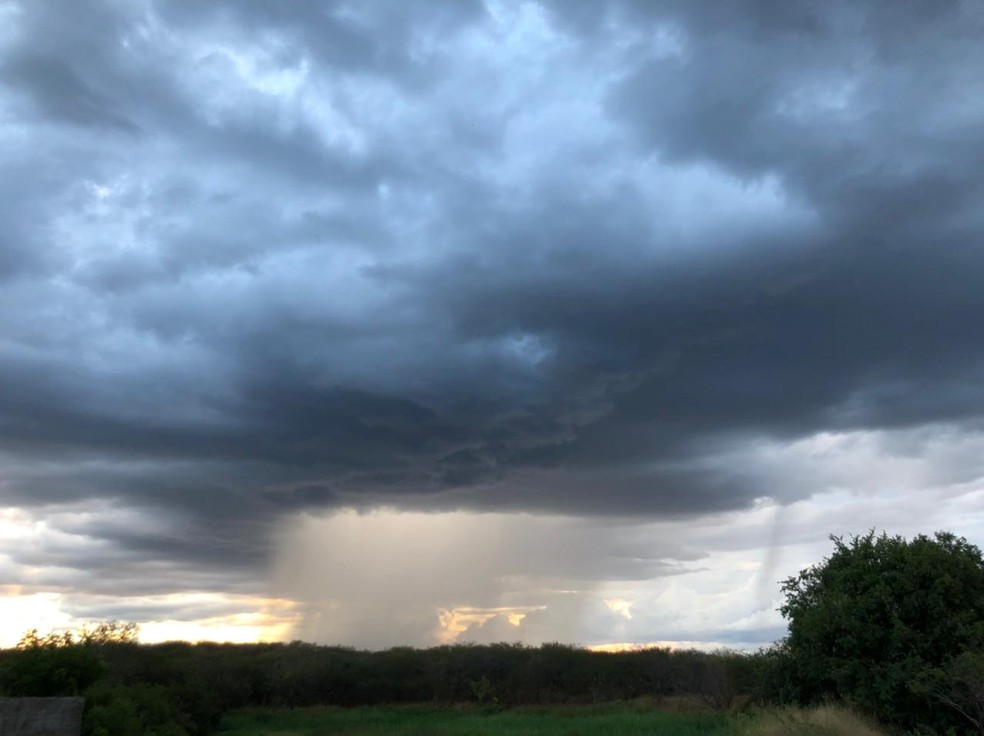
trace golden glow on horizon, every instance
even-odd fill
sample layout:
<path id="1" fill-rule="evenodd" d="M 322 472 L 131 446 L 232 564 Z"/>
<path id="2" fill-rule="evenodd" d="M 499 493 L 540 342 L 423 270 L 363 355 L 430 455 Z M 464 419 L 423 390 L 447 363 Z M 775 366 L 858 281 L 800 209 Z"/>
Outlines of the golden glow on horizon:
<path id="1" fill-rule="evenodd" d="M 73 623 L 72 617 L 61 609 L 62 597 L 59 593 L 44 592 L 26 593 L 21 590 L 21 586 L 6 585 L 0 587 L 0 648 L 14 647 L 24 634 L 33 628 L 43 632 L 71 627 Z"/>
<path id="2" fill-rule="evenodd" d="M 176 620 L 155 620 L 140 624 L 140 641 L 148 643 L 179 640 L 196 642 L 203 641 L 240 643 L 285 641 L 290 639 L 300 619 L 297 602 L 284 599 L 237 596 L 227 596 L 197 593 L 184 596 L 190 599 L 182 602 L 204 604 L 209 602 L 241 606 L 245 610 L 188 621 Z"/>
<path id="3" fill-rule="evenodd" d="M 439 609 L 438 614 L 438 630 L 435 636 L 441 644 L 450 644 L 456 642 L 460 636 L 474 627 L 479 628 L 498 617 L 505 619 L 509 625 L 518 628 L 529 613 L 546 609 L 546 606 L 528 606 L 526 607 L 505 607 L 489 608 L 467 607 Z"/>
<path id="4" fill-rule="evenodd" d="M 613 643 L 608 643 L 592 645 L 584 647 L 590 651 L 604 653 L 615 653 L 637 651 L 643 651 L 648 649 L 661 648 L 668 648 L 673 649 L 677 648 L 674 642 L 630 643 L 632 642 L 615 642 Z"/>
<path id="5" fill-rule="evenodd" d="M 649 642 L 615 642 L 590 645 L 583 647 L 589 651 L 605 653 L 613 653 L 643 651 L 651 649 L 688 650 L 713 651 L 723 649 L 733 649 L 735 645 L 722 642 L 693 641 L 685 640 L 660 640 Z"/>
<path id="6" fill-rule="evenodd" d="M 147 622 L 140 627 L 140 641 L 146 643 L 157 643 L 167 641 L 183 641 L 198 642 L 202 641 L 236 643 L 271 642 L 287 640 L 295 622 L 279 620 L 266 614 L 253 612 L 236 614 L 197 621 L 177 621 L 171 620 Z"/>
<path id="7" fill-rule="evenodd" d="M 147 643 L 182 640 L 195 642 L 206 641 L 241 643 L 289 640 L 300 619 L 297 603 L 291 600 L 205 593 L 188 593 L 141 597 L 133 599 L 134 617 L 140 628 L 139 641 Z M 0 648 L 13 647 L 28 630 L 37 629 L 42 633 L 77 628 L 91 621 L 73 616 L 64 609 L 64 594 L 56 592 L 28 592 L 21 586 L 7 585 L 0 588 Z M 193 620 L 161 619 L 142 619 L 137 615 L 141 606 L 172 606 L 176 609 L 196 606 L 240 610 Z"/>

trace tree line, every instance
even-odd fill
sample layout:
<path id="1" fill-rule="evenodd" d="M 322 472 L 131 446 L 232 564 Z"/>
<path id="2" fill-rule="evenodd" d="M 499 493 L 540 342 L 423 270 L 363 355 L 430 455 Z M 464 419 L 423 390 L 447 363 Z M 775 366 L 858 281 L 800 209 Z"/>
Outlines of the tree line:
<path id="1" fill-rule="evenodd" d="M 44 696 L 81 694 L 88 697 L 85 734 L 100 734 L 99 726 L 115 736 L 211 733 L 226 710 L 243 707 L 350 706 L 428 702 L 438 704 L 472 703 L 494 707 L 556 703 L 578 704 L 680 695 L 696 696 L 715 708 L 727 706 L 752 686 L 754 657 L 731 652 L 707 653 L 661 649 L 609 654 L 558 644 L 530 647 L 517 644 L 455 645 L 426 649 L 396 648 L 383 651 L 367 651 L 299 642 L 259 644 L 171 643 L 147 645 L 133 641 L 85 642 L 36 636 L 17 649 L 0 652 L 0 689 L 4 694 Z"/>

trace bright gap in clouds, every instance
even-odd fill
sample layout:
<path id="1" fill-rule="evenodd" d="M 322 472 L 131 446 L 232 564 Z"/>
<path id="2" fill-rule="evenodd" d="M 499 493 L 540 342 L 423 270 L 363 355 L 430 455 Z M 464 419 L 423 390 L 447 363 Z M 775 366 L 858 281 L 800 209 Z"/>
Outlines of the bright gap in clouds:
<path id="1" fill-rule="evenodd" d="M 299 620 L 294 602 L 217 593 L 213 594 L 194 593 L 144 597 L 122 602 L 109 596 L 96 597 L 65 592 L 30 592 L 29 586 L 7 586 L 0 589 L 0 648 L 14 647 L 26 631 L 36 629 L 41 633 L 77 629 L 81 626 L 117 618 L 113 616 L 88 615 L 92 608 L 110 604 L 130 609 L 120 618 L 139 622 L 139 640 L 144 643 L 157 643 L 170 641 L 207 641 L 240 643 L 288 641 Z M 210 616 L 209 611 L 214 609 L 222 611 Z M 188 611 L 195 611 L 189 618 Z"/>

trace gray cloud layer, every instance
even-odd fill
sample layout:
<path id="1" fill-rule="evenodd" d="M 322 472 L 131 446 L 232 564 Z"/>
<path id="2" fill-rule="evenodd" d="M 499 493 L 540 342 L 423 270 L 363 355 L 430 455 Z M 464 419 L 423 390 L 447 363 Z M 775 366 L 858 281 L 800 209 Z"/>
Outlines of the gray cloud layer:
<path id="1" fill-rule="evenodd" d="M 791 440 L 821 431 L 979 425 L 984 409 L 984 262 L 982 214 L 984 15 L 976 2 L 549 2 L 537 4 L 426 1 L 418 3 L 13 2 L 0 7 L 0 409 L 0 499 L 18 507 L 101 499 L 169 521 L 153 535 L 117 526 L 93 531 L 96 537 L 142 557 L 252 567 L 266 557 L 266 535 L 278 516 L 303 509 L 379 503 L 622 515 L 685 515 L 741 508 L 765 494 L 789 501 L 814 491 L 807 478 L 776 479 L 733 449 L 742 442 Z"/>

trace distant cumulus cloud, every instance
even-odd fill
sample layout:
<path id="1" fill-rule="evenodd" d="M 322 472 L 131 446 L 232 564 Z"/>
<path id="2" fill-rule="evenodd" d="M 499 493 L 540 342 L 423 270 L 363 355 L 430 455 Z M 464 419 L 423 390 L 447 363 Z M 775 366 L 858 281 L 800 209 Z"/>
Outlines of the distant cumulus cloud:
<path id="1" fill-rule="evenodd" d="M 680 525 L 850 492 L 875 494 L 884 468 L 910 510 L 973 493 L 982 472 L 975 454 L 984 410 L 983 127 L 984 13 L 977 2 L 607 2 L 409 2 L 289 4 L 14 0 L 0 6 L 0 499 L 30 543 L 2 559 L 10 583 L 73 595 L 115 586 L 120 595 L 208 590 L 260 595 L 286 520 L 383 507 L 418 513 L 511 513 Z M 537 600 L 442 596 L 484 626 L 521 628 L 549 615 Z M 569 574 L 618 579 L 623 569 L 578 552 Z M 647 621 L 644 605 L 606 590 L 626 606 L 598 611 L 634 628 Z M 661 568 L 632 574 L 658 580 Z"/>

